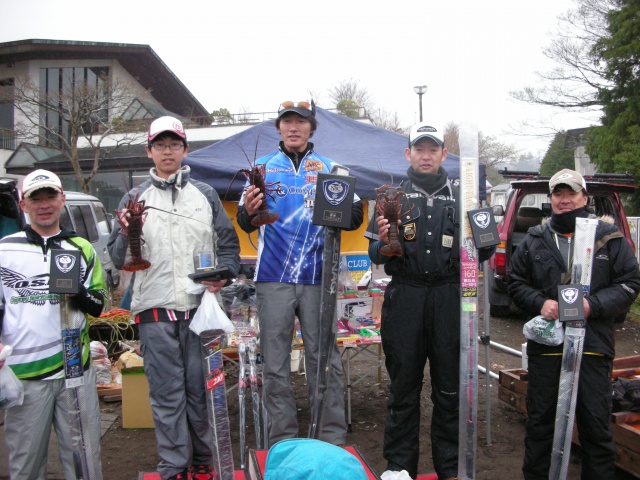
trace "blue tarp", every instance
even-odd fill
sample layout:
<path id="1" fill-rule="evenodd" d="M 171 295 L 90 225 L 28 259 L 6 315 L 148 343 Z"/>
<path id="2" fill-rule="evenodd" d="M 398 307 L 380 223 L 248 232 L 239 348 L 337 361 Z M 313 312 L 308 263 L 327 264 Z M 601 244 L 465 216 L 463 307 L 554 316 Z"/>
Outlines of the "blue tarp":
<path id="1" fill-rule="evenodd" d="M 408 140 L 405 136 L 322 109 L 317 107 L 316 116 L 319 126 L 312 138 L 316 152 L 350 169 L 350 175 L 356 176 L 356 192 L 361 199 L 375 199 L 375 189 L 385 184 L 397 185 L 406 178 L 406 174 L 409 164 L 404 155 Z M 278 143 L 281 139 L 274 125 L 274 120 L 268 120 L 219 142 L 188 154 L 183 164 L 189 165 L 194 178 L 213 186 L 222 198 L 227 200 L 238 199 L 245 181 L 244 176 L 240 173 L 232 184 L 232 180 L 239 170 L 250 168 L 249 162 L 276 150 Z M 443 165 L 451 178 L 459 178 L 459 156 L 449 153 Z M 486 193 L 486 177 L 484 165 L 480 165 L 479 197 L 484 200 Z"/>

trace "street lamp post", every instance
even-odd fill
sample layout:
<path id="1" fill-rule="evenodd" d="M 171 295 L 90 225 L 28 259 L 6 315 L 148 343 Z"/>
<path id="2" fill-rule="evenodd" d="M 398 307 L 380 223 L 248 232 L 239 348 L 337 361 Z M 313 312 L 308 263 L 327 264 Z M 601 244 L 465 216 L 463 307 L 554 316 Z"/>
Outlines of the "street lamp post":
<path id="1" fill-rule="evenodd" d="M 414 90 L 417 95 L 418 93 L 419 99 L 419 117 L 421 123 L 423 119 L 422 98 L 422 97 L 426 92 L 427 91 L 427 87 L 426 85 L 423 85 L 419 86 L 414 86 Z"/>

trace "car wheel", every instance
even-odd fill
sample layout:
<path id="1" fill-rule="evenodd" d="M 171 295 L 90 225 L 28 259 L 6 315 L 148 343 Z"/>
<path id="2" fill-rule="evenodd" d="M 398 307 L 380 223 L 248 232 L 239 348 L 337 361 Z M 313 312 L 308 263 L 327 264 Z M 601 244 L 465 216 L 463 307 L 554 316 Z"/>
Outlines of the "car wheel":
<path id="1" fill-rule="evenodd" d="M 510 306 L 498 305 L 496 305 L 490 304 L 490 316 L 497 317 L 506 317 L 510 315 Z"/>

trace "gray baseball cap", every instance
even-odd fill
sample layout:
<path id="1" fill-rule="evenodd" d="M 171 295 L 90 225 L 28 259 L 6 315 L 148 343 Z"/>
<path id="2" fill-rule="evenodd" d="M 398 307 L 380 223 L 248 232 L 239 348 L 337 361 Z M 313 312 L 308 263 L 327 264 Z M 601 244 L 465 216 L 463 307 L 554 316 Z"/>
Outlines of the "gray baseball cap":
<path id="1" fill-rule="evenodd" d="M 578 192 L 582 190 L 586 191 L 586 183 L 581 174 L 573 170 L 567 169 L 563 169 L 552 176 L 549 182 L 549 188 L 551 193 L 559 185 L 567 185 L 575 191 Z"/>

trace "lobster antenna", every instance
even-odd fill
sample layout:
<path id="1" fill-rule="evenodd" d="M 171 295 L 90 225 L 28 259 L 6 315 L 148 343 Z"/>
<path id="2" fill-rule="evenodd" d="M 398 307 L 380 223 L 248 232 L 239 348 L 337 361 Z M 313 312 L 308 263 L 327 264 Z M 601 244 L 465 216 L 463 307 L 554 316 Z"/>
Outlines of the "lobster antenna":
<path id="1" fill-rule="evenodd" d="M 173 215 L 187 219 L 206 225 L 210 225 L 210 223 L 206 222 L 203 221 L 196 218 L 185 215 L 180 214 L 152 206 L 146 206 L 146 208 L 148 208 L 156 210 Z"/>
<path id="2" fill-rule="evenodd" d="M 250 166 L 252 166 L 251 161 L 248 156 L 245 150 L 240 142 L 236 139 L 234 139 L 236 144 L 237 144 L 243 153 L 247 160 Z"/>
<path id="3" fill-rule="evenodd" d="M 387 172 L 383 169 L 381 164 L 379 160 L 376 161 L 378 167 L 380 171 L 383 175 L 388 175 L 390 178 L 390 185 L 393 186 L 393 175 L 391 172 Z"/>
<path id="4" fill-rule="evenodd" d="M 254 165 L 257 158 L 257 152 L 259 141 L 260 136 L 263 128 L 264 128 L 264 123 L 260 128 L 258 132 L 258 134 L 256 140 L 254 155 Z"/>

